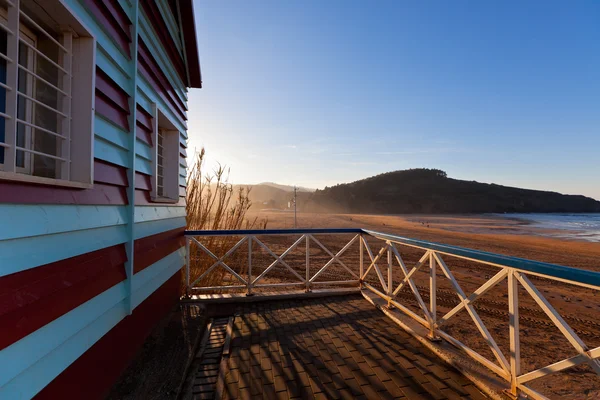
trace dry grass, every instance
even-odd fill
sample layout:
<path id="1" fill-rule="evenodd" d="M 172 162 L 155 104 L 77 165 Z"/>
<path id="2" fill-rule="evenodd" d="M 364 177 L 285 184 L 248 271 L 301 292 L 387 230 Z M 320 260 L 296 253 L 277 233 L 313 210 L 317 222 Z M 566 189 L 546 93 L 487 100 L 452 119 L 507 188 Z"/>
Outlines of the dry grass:
<path id="1" fill-rule="evenodd" d="M 186 221 L 188 230 L 227 230 L 250 229 L 265 229 L 268 221 L 266 218 L 260 218 L 247 219 L 247 213 L 252 204 L 249 198 L 251 188 L 237 187 L 235 190 L 229 182 L 229 170 L 221 165 L 214 171 L 207 173 L 203 172 L 203 167 L 205 156 L 205 149 L 202 149 L 198 154 L 188 174 L 187 183 L 186 206 Z M 216 261 L 196 245 L 193 241 L 190 247 L 190 283 L 199 277 Z M 220 257 L 235 244 L 239 238 L 228 236 L 224 237 L 208 237 L 202 238 L 201 242 L 216 255 Z M 221 285 L 226 275 L 224 268 L 218 266 L 198 283 L 204 286 Z M 231 260 L 237 259 L 235 254 L 231 256 Z M 185 293 L 185 281 L 181 285 Z M 229 265 L 244 264 L 233 262 Z"/>

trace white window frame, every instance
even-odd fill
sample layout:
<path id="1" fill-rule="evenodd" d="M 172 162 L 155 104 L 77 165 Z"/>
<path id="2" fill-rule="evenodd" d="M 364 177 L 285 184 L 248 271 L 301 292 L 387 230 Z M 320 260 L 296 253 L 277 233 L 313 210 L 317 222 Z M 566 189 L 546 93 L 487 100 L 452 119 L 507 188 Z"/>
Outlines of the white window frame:
<path id="1" fill-rule="evenodd" d="M 89 188 L 93 186 L 93 133 L 95 86 L 95 38 L 76 15 L 60 0 L 46 0 L 42 2 L 31 0 L 12 0 L 0 8 L 0 28 L 7 34 L 7 54 L 1 56 L 6 62 L 6 82 L 1 84 L 6 94 L 6 113 L 0 113 L 0 122 L 5 124 L 5 139 L 0 144 L 4 149 L 4 163 L 0 165 L 0 180 L 20 181 L 58 186 Z M 21 43 L 27 46 L 30 60 L 44 57 L 64 73 L 57 86 L 44 81 L 65 95 L 58 95 L 58 108 L 45 107 L 65 116 L 58 119 L 57 132 L 34 126 L 33 118 L 15 119 L 18 99 L 25 99 L 27 114 L 32 115 L 37 103 L 34 94 L 35 82 L 42 78 L 35 75 L 36 69 L 28 65 L 25 69 L 18 65 L 19 47 Z M 56 179 L 32 175 L 34 154 L 57 159 Z M 57 156 L 36 152 L 33 148 L 33 137 L 36 130 L 57 137 Z M 37 50 L 36 37 L 28 25 L 36 29 L 40 35 L 45 35 L 60 48 L 58 65 Z M 17 86 L 19 69 L 27 76 L 27 93 L 11 90 Z M 23 147 L 17 145 L 17 126 L 25 126 L 25 143 Z M 51 25 L 53 33 L 60 31 L 64 34 L 58 41 L 42 27 Z M 17 166 L 17 151 L 25 155 L 24 167 Z M 31 14 L 21 10 L 22 3 L 32 10 Z"/>
<path id="2" fill-rule="evenodd" d="M 179 139 L 180 133 L 176 126 L 168 116 L 155 104 L 153 104 L 153 141 L 154 145 L 153 152 L 153 173 L 151 197 L 153 202 L 162 203 L 175 203 L 179 202 Z M 162 137 L 162 177 L 162 192 L 158 190 L 159 184 L 159 133 Z"/>

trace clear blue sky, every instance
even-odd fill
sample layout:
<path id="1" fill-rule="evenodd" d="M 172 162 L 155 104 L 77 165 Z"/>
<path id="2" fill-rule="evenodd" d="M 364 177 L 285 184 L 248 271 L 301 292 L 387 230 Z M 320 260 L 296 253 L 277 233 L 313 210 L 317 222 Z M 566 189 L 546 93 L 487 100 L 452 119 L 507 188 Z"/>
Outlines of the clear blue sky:
<path id="1" fill-rule="evenodd" d="M 233 183 L 256 183 L 266 181 L 320 188 L 394 170 L 421 167 L 444 169 L 453 178 L 588 195 L 600 199 L 600 1 L 390 1 L 326 0 L 230 1 L 204 0 L 195 2 L 199 46 L 204 88 L 190 91 L 189 112 L 190 148 L 207 147 L 209 168 L 217 161 L 230 166 Z"/>

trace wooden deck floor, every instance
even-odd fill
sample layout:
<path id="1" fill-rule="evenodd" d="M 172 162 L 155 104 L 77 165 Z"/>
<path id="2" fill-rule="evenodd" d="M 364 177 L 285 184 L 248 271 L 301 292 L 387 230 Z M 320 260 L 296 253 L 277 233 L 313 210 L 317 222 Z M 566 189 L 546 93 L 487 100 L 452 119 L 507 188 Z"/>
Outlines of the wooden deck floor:
<path id="1" fill-rule="evenodd" d="M 322 398 L 341 399 L 454 399 L 463 398 L 482 399 L 486 398 L 476 387 L 456 370 L 437 357 L 370 304 L 359 294 L 338 297 L 269 301 L 236 305 L 230 337 L 230 347 L 226 342 L 226 330 L 223 325 L 228 319 L 219 320 L 221 324 L 206 341 L 201 351 L 200 360 L 190 372 L 192 383 L 187 398 L 255 399 Z M 229 347 L 229 354 L 221 355 L 224 347 Z"/>

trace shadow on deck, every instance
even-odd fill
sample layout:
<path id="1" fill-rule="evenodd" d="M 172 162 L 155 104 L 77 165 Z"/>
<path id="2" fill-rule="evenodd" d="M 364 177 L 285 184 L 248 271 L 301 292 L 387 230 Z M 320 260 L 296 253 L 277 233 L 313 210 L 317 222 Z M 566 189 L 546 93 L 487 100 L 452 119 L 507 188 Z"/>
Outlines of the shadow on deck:
<path id="1" fill-rule="evenodd" d="M 474 385 L 459 372 L 426 348 L 409 334 L 393 323 L 382 313 L 375 311 L 373 306 L 360 295 L 239 303 L 224 312 L 232 314 L 230 318 L 214 319 L 212 332 L 206 334 L 195 362 L 188 372 L 188 387 L 184 399 L 216 398 L 234 399 L 257 398 L 273 399 L 277 398 L 386 399 L 398 398 L 423 399 L 486 398 Z M 214 304 L 207 307 L 218 309 L 224 305 Z"/>

